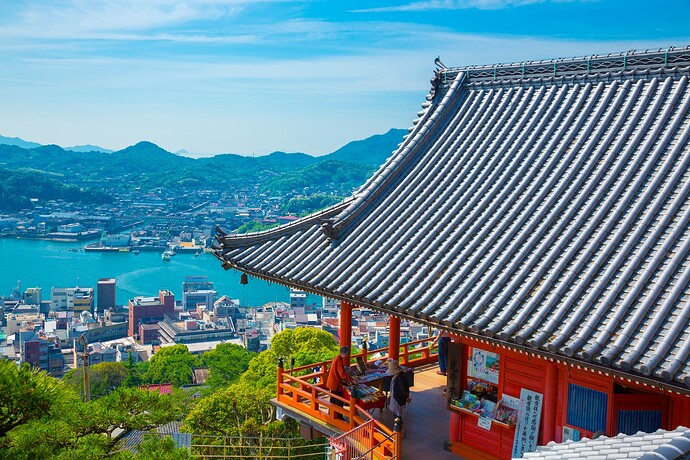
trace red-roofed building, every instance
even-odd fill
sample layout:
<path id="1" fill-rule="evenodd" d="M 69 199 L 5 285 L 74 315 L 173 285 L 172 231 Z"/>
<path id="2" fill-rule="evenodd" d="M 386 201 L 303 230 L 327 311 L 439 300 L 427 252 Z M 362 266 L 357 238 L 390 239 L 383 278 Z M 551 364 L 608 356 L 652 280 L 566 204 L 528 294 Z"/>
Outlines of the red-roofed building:
<path id="1" fill-rule="evenodd" d="M 173 392 L 173 388 L 172 384 L 165 383 L 167 384 L 153 384 L 143 385 L 139 387 L 141 389 L 158 392 L 160 394 L 169 394 Z"/>

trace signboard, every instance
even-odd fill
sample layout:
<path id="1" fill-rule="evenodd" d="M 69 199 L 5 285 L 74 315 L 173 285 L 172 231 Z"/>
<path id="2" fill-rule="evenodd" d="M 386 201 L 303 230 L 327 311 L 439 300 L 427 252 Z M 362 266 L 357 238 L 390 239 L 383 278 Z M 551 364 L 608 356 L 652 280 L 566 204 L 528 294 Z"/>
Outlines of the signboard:
<path id="1" fill-rule="evenodd" d="M 534 452 L 536 448 L 538 436 L 543 399 L 543 395 L 526 389 L 522 389 L 520 395 L 520 407 L 513 446 L 512 458 L 521 458 L 525 452 Z"/>
<path id="2" fill-rule="evenodd" d="M 486 430 L 491 430 L 492 423 L 492 419 L 487 417 L 479 417 L 478 422 L 478 426 Z"/>
<path id="3" fill-rule="evenodd" d="M 472 348 L 472 353 L 470 359 L 469 373 L 471 377 L 477 378 L 493 384 L 498 384 L 499 376 L 499 356 L 498 354 L 486 351 L 476 348 Z"/>
<path id="4" fill-rule="evenodd" d="M 507 395 L 504 394 L 502 397 L 502 401 L 503 405 L 511 409 L 513 409 L 519 412 L 520 408 L 520 399 L 518 398 Z"/>

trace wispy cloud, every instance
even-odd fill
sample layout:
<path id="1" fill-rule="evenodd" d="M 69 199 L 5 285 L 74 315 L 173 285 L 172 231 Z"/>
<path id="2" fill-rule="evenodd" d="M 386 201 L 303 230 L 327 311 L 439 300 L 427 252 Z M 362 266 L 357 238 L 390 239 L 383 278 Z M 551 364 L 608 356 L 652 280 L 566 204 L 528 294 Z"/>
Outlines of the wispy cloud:
<path id="1" fill-rule="evenodd" d="M 407 127 L 428 90 L 437 54 L 449 65 L 458 66 L 570 56 L 681 44 L 687 42 L 686 8 L 671 16 L 651 6 L 645 15 L 631 9 L 626 0 L 542 0 L 543 6 L 534 10 L 523 6 L 540 0 L 389 0 L 376 10 L 368 0 L 337 2 L 316 0 L 55 0 L 0 1 L 0 59 L 4 64 L 0 82 L 0 121 L 5 134 L 67 145 L 90 143 L 118 148 L 147 138 L 173 150 L 183 147 L 193 151 L 257 153 L 280 149 L 327 153 L 347 141 L 396 127 Z M 368 15 L 347 12 L 359 8 L 380 11 L 448 10 L 442 14 Z M 608 22 L 609 1 L 621 6 L 621 20 Z"/>
<path id="2" fill-rule="evenodd" d="M 396 12 L 419 11 L 450 10 L 473 9 L 491 10 L 502 9 L 510 7 L 515 7 L 538 3 L 543 3 L 548 0 L 426 0 L 396 6 L 382 7 L 355 10 L 352 12 Z"/>
<path id="3" fill-rule="evenodd" d="M 269 3 L 301 3 L 306 0 L 105 0 L 101 1 L 83 0 L 59 0 L 55 1 L 18 2 L 15 6 L 6 7 L 7 11 L 0 20 L 0 36 L 10 38 L 55 39 L 73 39 L 138 40 L 145 36 L 155 40 L 181 40 L 188 41 L 194 39 L 194 34 L 172 33 L 167 29 L 182 26 L 200 21 L 221 21 L 234 18 L 251 6 Z M 163 34 L 155 32 L 166 30 Z"/>

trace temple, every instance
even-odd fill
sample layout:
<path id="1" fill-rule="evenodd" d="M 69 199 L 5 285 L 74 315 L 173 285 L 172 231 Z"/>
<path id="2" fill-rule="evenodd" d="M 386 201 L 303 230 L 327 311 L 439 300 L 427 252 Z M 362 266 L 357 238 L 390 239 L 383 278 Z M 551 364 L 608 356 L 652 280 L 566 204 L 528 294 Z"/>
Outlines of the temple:
<path id="1" fill-rule="evenodd" d="M 390 357 L 400 359 L 400 343 L 394 343 L 401 318 L 448 330 L 454 337 L 448 376 L 450 421 L 447 438 L 451 450 L 467 458 L 507 458 L 545 443 L 567 439 L 690 426 L 690 47 L 684 47 L 533 62 L 450 68 L 437 61 L 431 89 L 408 134 L 386 162 L 352 197 L 335 206 L 275 229 L 247 235 L 230 235 L 219 230 L 215 252 L 225 268 L 236 268 L 251 276 L 342 301 L 340 343 L 350 345 L 348 324 L 352 308 L 367 307 L 391 315 Z M 468 399 L 477 399 L 477 386 L 486 400 L 508 408 L 521 406 L 534 424 L 521 420 L 484 424 Z M 295 384 L 279 386 L 278 401 L 297 401 L 297 395 L 285 396 Z M 332 424 L 343 433 L 354 427 Z M 525 411 L 526 398 L 534 404 Z"/>

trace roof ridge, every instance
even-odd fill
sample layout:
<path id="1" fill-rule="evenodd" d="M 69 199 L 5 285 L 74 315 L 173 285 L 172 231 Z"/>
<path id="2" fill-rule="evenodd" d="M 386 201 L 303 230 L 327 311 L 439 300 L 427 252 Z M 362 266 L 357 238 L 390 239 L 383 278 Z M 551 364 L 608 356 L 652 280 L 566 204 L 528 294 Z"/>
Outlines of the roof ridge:
<path id="1" fill-rule="evenodd" d="M 428 133 L 435 119 L 441 116 L 456 90 L 465 84 L 466 79 L 464 73 L 454 76 L 449 86 L 445 70 L 439 69 L 431 80 L 432 87 L 426 101 L 431 101 L 429 105 L 423 104 L 423 110 L 418 113 L 419 118 L 413 121 L 413 127 L 409 128 L 410 132 L 394 153 L 379 169 L 353 196 L 353 201 L 329 223 L 323 227 L 324 232 L 330 240 L 337 240 L 346 226 L 353 221 L 366 209 L 368 203 L 378 198 L 397 177 L 404 173 L 405 168 L 414 157 L 425 137 Z M 434 104 L 432 100 L 441 98 L 440 102 Z"/>
<path id="2" fill-rule="evenodd" d="M 455 67 L 447 69 L 443 73 L 452 77 L 460 73 L 466 73 L 469 81 L 478 81 L 487 80 L 494 81 L 519 78 L 528 78 L 580 74 L 601 73 L 634 70 L 659 70 L 665 68 L 690 66 L 690 45 L 680 47 L 669 47 L 665 49 L 630 50 L 625 52 L 567 58 L 558 58 L 552 59 Z"/>

